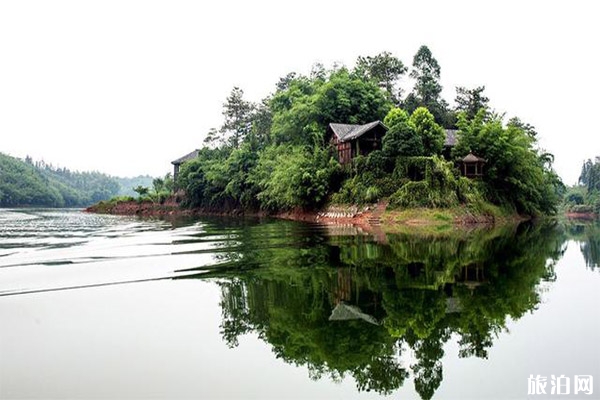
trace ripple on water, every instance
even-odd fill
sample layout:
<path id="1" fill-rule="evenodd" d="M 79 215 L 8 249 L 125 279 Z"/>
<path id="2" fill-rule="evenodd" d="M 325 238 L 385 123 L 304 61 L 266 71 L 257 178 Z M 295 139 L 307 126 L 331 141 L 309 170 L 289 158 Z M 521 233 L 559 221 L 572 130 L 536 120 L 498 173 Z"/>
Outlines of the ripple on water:
<path id="1" fill-rule="evenodd" d="M 196 223 L 174 229 L 171 223 L 158 220 L 144 220 L 128 217 L 91 214 L 75 210 L 0 210 L 0 295 L 46 291 L 74 287 L 81 287 L 166 278 L 178 275 L 177 270 L 213 264 L 219 261 L 213 249 L 223 243 L 222 238 L 217 237 L 212 239 L 203 233 L 203 225 Z"/>

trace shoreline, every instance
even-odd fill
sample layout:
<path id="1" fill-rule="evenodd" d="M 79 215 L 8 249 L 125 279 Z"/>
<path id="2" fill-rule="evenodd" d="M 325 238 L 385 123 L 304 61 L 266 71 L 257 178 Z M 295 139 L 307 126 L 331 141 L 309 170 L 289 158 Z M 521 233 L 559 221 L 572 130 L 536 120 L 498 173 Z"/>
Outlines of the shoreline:
<path id="1" fill-rule="evenodd" d="M 113 203 L 109 202 L 101 202 L 86 208 L 85 212 L 104 214 L 150 217 L 172 218 L 185 217 L 218 216 L 226 217 L 239 216 L 264 218 L 269 217 L 279 219 L 317 223 L 327 225 L 352 225 L 360 227 L 366 230 L 395 230 L 399 225 L 410 229 L 429 228 L 444 228 L 448 229 L 463 227 L 469 228 L 518 223 L 532 219 L 519 215 L 513 215 L 506 217 L 499 217 L 491 215 L 475 214 L 465 208 L 447 209 L 421 209 L 387 210 L 387 203 L 381 202 L 376 205 L 367 206 L 360 208 L 356 206 L 331 206 L 324 210 L 310 211 L 296 210 L 274 213 L 236 209 L 224 211 L 225 210 L 197 208 L 181 208 L 176 202 L 169 200 L 162 204 L 145 201 L 132 200 Z"/>

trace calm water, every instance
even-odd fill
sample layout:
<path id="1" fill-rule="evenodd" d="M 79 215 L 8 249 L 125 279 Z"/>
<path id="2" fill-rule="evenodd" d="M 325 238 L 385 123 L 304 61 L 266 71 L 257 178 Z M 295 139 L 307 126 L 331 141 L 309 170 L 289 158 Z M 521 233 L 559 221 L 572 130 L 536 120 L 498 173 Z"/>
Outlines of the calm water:
<path id="1" fill-rule="evenodd" d="M 600 398 L 600 228 L 596 225 L 532 225 L 440 235 L 365 233 L 351 227 L 326 227 L 284 221 L 202 220 L 173 223 L 59 210 L 0 210 L 0 398 L 382 398 L 498 399 L 517 398 Z M 570 378 L 570 397 L 551 394 L 551 375 Z M 575 376 L 593 375 L 592 395 L 574 394 Z M 529 376 L 547 377 L 546 395 L 528 395 Z"/>

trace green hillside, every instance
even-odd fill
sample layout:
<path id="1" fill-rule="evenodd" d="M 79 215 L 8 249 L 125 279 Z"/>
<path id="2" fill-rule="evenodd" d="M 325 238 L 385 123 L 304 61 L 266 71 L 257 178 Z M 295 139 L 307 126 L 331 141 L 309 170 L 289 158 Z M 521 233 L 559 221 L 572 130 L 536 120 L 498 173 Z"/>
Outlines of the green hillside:
<path id="1" fill-rule="evenodd" d="M 65 168 L 58 168 L 43 162 L 34 162 L 30 159 L 23 160 L 0 153 L 0 207 L 84 207 L 99 201 L 107 199 L 125 192 L 130 188 L 126 186 L 130 177 L 121 184 L 120 179 L 98 172 L 84 172 L 72 171 Z"/>

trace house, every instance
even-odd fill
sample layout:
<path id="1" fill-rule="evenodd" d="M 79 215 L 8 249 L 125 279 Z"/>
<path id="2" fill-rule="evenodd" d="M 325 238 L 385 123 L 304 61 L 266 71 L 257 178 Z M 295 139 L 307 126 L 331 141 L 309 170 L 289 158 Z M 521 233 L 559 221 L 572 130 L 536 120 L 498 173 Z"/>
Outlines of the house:
<path id="1" fill-rule="evenodd" d="M 380 121 L 375 121 L 370 123 L 362 125 L 330 123 L 327 128 L 326 136 L 329 140 L 337 149 L 339 162 L 342 164 L 348 164 L 352 159 L 358 155 L 367 155 L 373 151 L 382 149 L 382 139 L 387 131 L 387 127 Z"/>
<path id="2" fill-rule="evenodd" d="M 445 140 L 443 146 L 442 154 L 447 160 L 451 159 L 451 153 L 452 149 L 456 144 L 458 140 L 458 130 L 454 129 L 445 129 Z"/>
<path id="3" fill-rule="evenodd" d="M 192 160 L 198 157 L 199 153 L 199 152 L 198 148 L 190 153 L 183 156 L 171 162 L 172 163 L 174 167 L 173 178 L 175 182 L 177 182 L 177 178 L 178 176 L 181 164 L 182 164 L 187 161 Z"/>
<path id="4" fill-rule="evenodd" d="M 336 147 L 340 164 L 346 164 L 359 154 L 365 156 L 373 151 L 382 149 L 382 139 L 387 131 L 387 127 L 380 121 L 376 121 L 362 125 L 331 123 L 327 126 L 326 139 Z M 451 149 L 456 145 L 457 139 L 457 130 L 449 129 L 445 129 L 446 134 L 443 154 L 449 158 Z"/>

